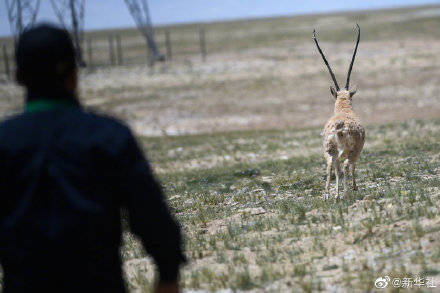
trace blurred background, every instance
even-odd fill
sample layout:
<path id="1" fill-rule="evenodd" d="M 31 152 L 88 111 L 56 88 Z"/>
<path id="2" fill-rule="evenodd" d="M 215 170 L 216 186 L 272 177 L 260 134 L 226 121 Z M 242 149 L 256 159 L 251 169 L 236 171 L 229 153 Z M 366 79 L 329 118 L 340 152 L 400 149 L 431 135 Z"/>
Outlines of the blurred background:
<path id="1" fill-rule="evenodd" d="M 48 21 L 61 24 L 75 33 L 85 66 L 82 70 L 81 97 L 86 104 L 112 113 L 126 120 L 142 135 L 182 134 L 228 130 L 320 126 L 333 109 L 328 89 L 331 80 L 310 36 L 316 27 L 321 45 L 340 82 L 345 79 L 355 40 L 355 22 L 359 23 L 362 31 L 361 44 L 353 72 L 352 83 L 358 85 L 359 93 L 356 105 L 366 122 L 384 122 L 396 119 L 435 116 L 438 111 L 439 103 L 437 95 L 439 88 L 436 81 L 440 10 L 434 1 L 331 1 L 231 1 L 206 2 L 202 1 L 126 1 L 122 0 L 101 1 L 23 1 L 22 27 L 33 21 Z M 10 36 L 18 31 L 16 1 L 0 1 L 0 44 L 2 51 L 0 62 L 1 96 L 0 115 L 4 116 L 20 108 L 20 91 L 9 81 L 13 74 L 13 40 Z M 73 25 L 70 2 L 76 4 L 76 26 Z"/>

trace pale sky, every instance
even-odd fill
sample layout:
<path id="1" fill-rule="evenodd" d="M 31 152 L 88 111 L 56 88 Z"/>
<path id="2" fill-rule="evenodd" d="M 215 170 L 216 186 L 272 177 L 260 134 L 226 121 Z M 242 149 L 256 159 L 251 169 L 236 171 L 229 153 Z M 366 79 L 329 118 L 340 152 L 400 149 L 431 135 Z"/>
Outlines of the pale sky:
<path id="1" fill-rule="evenodd" d="M 201 22 L 270 16 L 304 14 L 351 10 L 375 9 L 402 6 L 440 3 L 440 0 L 306 0 L 187 0 L 149 0 L 150 10 L 154 25 L 195 22 Z M 124 0 L 86 0 L 85 29 L 90 30 L 108 28 L 131 27 L 135 25 L 126 7 Z M 57 22 L 49 0 L 41 0 L 41 5 L 38 20 Z M 5 6 L 5 0 L 0 0 L 0 36 L 10 35 L 10 28 Z"/>

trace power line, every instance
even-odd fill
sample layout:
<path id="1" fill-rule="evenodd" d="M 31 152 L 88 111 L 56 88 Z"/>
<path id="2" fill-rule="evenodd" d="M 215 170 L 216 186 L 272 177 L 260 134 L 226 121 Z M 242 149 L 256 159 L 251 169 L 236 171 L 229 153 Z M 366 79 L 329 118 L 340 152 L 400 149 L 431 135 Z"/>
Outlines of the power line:
<path id="1" fill-rule="evenodd" d="M 151 20 L 149 8 L 147 0 L 124 0 L 138 28 L 145 38 L 147 43 L 148 48 L 150 49 L 153 55 L 153 60 L 151 61 L 157 60 L 161 61 L 164 60 L 164 57 L 159 51 L 154 38 L 154 29 Z"/>
<path id="2" fill-rule="evenodd" d="M 40 4 L 40 0 L 5 0 L 8 18 L 11 27 L 11 31 L 15 38 L 28 26 L 32 26 L 35 22 L 38 12 Z"/>
<path id="3" fill-rule="evenodd" d="M 52 7 L 61 25 L 67 30 L 71 32 L 72 37 L 77 54 L 78 61 L 80 65 L 85 66 L 85 63 L 82 57 L 82 45 L 84 37 L 84 24 L 85 4 L 85 0 L 51 0 Z"/>

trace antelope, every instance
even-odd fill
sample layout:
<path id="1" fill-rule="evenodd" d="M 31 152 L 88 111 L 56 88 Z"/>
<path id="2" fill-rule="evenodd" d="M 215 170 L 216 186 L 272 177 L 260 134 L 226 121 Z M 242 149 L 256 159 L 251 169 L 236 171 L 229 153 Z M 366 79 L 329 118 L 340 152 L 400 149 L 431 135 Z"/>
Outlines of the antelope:
<path id="1" fill-rule="evenodd" d="M 357 23 L 357 41 L 349 68 L 345 88 L 340 89 L 334 74 L 327 60 L 318 43 L 315 29 L 313 32 L 313 39 L 321 56 L 328 69 L 335 86 L 330 86 L 330 91 L 335 100 L 334 113 L 325 126 L 323 132 L 323 137 L 324 155 L 327 162 L 327 176 L 325 190 L 323 197 L 326 201 L 330 194 L 330 183 L 332 167 L 334 164 L 336 177 L 336 198 L 339 198 L 339 184 L 340 162 L 343 162 L 344 184 L 344 196 L 348 191 L 348 186 L 347 182 L 349 173 L 351 166 L 352 186 L 353 190 L 357 190 L 355 175 L 355 164 L 363 148 L 365 137 L 365 130 L 356 114 L 354 113 L 352 105 L 352 99 L 357 90 L 356 87 L 349 88 L 350 77 L 355 58 L 357 51 L 360 38 L 360 28 Z"/>

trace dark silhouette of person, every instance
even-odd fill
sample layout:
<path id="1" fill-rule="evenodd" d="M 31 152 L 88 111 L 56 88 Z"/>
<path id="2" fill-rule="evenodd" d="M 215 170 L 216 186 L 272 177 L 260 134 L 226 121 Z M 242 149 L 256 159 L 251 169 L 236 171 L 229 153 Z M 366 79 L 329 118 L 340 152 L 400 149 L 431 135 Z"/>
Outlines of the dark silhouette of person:
<path id="1" fill-rule="evenodd" d="M 77 97 L 77 64 L 75 51 L 68 32 L 50 24 L 39 24 L 21 33 L 16 47 L 17 81 L 26 88 L 25 111 L 0 123 L 0 262 L 3 269 L 3 292 L 126 292 L 122 274 L 120 251 L 121 235 L 121 210 L 126 211 L 131 231 L 139 236 L 147 253 L 153 257 L 159 273 L 156 292 L 178 292 L 179 266 L 186 261 L 183 253 L 180 227 L 171 215 L 159 185 L 153 176 L 149 165 L 129 128 L 115 119 L 87 111 L 81 105 Z"/>

